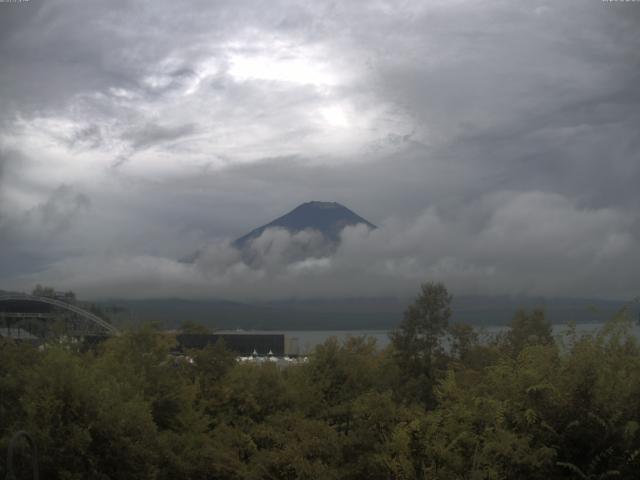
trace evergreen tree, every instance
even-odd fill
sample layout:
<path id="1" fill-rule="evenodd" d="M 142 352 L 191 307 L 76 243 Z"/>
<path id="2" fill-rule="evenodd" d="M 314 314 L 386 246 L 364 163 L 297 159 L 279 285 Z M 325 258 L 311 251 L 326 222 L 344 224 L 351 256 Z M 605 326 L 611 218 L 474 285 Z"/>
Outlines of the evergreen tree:
<path id="1" fill-rule="evenodd" d="M 406 310 L 402 321 L 399 327 L 391 336 L 392 343 L 395 349 L 395 357 L 403 376 L 404 392 L 425 405 L 433 406 L 433 390 L 435 379 L 434 356 L 440 353 L 440 341 L 447 329 L 449 319 L 451 315 L 451 305 L 452 297 L 442 283 L 427 282 L 422 284 L 420 293 L 412 304 Z"/>

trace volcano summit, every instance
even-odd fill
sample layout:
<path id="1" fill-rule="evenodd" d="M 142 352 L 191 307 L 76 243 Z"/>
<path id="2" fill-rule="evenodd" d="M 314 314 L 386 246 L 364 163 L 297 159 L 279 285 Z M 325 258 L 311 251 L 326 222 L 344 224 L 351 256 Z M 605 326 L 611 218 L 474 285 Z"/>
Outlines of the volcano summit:
<path id="1" fill-rule="evenodd" d="M 241 250 L 255 239 L 260 237 L 269 228 L 282 228 L 293 234 L 306 230 L 314 230 L 320 232 L 326 240 L 332 243 L 338 243 L 342 229 L 348 226 L 363 224 L 373 230 L 377 227 L 341 204 L 334 202 L 311 201 L 300 205 L 288 213 L 267 224 L 255 229 L 234 241 L 232 245 Z"/>
<path id="2" fill-rule="evenodd" d="M 264 225 L 254 229 L 233 241 L 231 246 L 242 252 L 244 261 L 249 264 L 255 264 L 256 254 L 250 252 L 252 243 L 270 229 L 284 230 L 292 236 L 302 232 L 308 232 L 314 236 L 314 240 L 297 245 L 298 252 L 293 256 L 298 257 L 321 256 L 329 253 L 335 249 L 340 241 L 340 233 L 345 227 L 363 224 L 370 229 L 377 229 L 375 225 L 361 217 L 346 207 L 336 202 L 311 201 L 300 205 L 288 213 Z M 200 257 L 201 251 L 198 251 L 180 261 L 191 263 Z"/>

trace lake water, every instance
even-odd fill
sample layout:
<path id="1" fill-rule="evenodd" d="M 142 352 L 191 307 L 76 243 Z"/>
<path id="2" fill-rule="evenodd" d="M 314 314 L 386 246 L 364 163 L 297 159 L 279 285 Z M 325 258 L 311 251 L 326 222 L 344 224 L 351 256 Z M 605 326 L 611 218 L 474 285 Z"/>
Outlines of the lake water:
<path id="1" fill-rule="evenodd" d="M 297 348 L 300 354 L 306 354 L 312 351 L 316 346 L 321 344 L 331 337 L 335 337 L 341 342 L 346 340 L 350 337 L 360 337 L 364 336 L 374 338 L 379 348 L 384 348 L 389 345 L 390 341 L 389 336 L 389 331 L 383 330 L 328 330 L 324 331 L 245 331 L 242 333 L 281 333 L 285 335 L 288 343 L 293 341 L 293 345 L 297 345 Z M 479 333 L 481 339 L 485 340 L 493 338 L 498 334 L 506 330 L 506 326 L 491 326 L 487 327 L 480 327 L 475 330 Z M 580 335 L 593 334 L 598 332 L 605 325 L 601 323 L 582 323 L 576 325 L 576 332 Z M 553 325 L 553 333 L 556 338 L 561 337 L 568 331 L 568 325 Z M 640 325 L 634 323 L 632 332 L 636 338 L 640 339 Z M 237 331 L 226 331 L 223 333 L 237 333 Z M 292 351 L 290 347 L 286 349 Z"/>

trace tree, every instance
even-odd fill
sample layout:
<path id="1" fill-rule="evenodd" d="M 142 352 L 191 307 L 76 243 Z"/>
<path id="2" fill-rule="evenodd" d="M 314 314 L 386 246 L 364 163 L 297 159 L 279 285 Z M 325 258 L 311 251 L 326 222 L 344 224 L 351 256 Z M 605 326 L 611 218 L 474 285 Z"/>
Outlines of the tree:
<path id="1" fill-rule="evenodd" d="M 433 401 L 434 366 L 433 357 L 440 348 L 440 340 L 446 331 L 451 313 L 451 305 L 452 297 L 442 283 L 427 282 L 422 284 L 420 293 L 415 300 L 407 309 L 404 314 L 404 318 L 397 330 L 391 334 L 392 343 L 395 349 L 396 360 L 403 374 L 404 385 L 413 391 L 413 398 L 429 406 Z"/>
<path id="2" fill-rule="evenodd" d="M 211 334 L 211 329 L 204 325 L 200 323 L 189 320 L 186 320 L 182 322 L 180 329 L 182 333 L 189 334 Z"/>
<path id="3" fill-rule="evenodd" d="M 341 345 L 336 338 L 332 337 L 323 344 L 317 346 L 312 355 L 311 361 L 302 369 L 306 380 L 296 395 L 300 398 L 304 395 L 310 395 L 309 399 L 304 401 L 307 413 L 320 415 L 339 432 L 349 435 L 353 416 L 353 403 L 358 396 L 378 388 L 381 379 L 380 370 L 380 356 L 376 354 L 375 339 L 363 337 L 351 337 Z"/>
<path id="4" fill-rule="evenodd" d="M 477 347 L 479 343 L 478 335 L 474 328 L 470 325 L 458 323 L 451 325 L 448 331 L 450 338 L 451 345 L 450 348 L 452 357 L 464 362 L 467 358 L 473 349 Z"/>
<path id="5" fill-rule="evenodd" d="M 221 402 L 225 391 L 225 385 L 223 381 L 224 376 L 236 365 L 236 355 L 225 347 L 223 339 L 219 339 L 215 344 L 210 344 L 202 349 L 189 351 L 188 355 L 193 358 L 193 364 L 190 369 L 198 386 L 198 400 L 202 405 L 205 412 L 214 416 L 219 408 Z"/>
<path id="6" fill-rule="evenodd" d="M 55 292 L 54 288 L 50 287 L 43 287 L 43 286 L 39 284 L 38 283 L 34 289 L 33 288 L 32 294 L 33 296 L 42 297 L 47 297 L 51 298 L 55 297 Z"/>
<path id="7" fill-rule="evenodd" d="M 270 478 L 288 480 L 333 480 L 346 477 L 338 473 L 337 466 L 341 460 L 341 439 L 339 434 L 323 421 L 306 418 L 301 414 L 288 411 L 272 415 L 254 427 L 251 432 L 253 443 L 257 448 L 251 460 L 251 473 L 246 476 L 247 480 Z"/>
<path id="8" fill-rule="evenodd" d="M 38 446 L 42 478 L 61 479 L 127 479 L 132 478 L 149 479 L 154 478 L 157 470 L 157 430 L 150 412 L 150 405 L 127 385 L 113 375 L 95 370 L 92 355 L 83 355 L 61 348 L 50 348 L 39 354 L 38 364 L 22 372 L 21 379 L 25 388 L 18 402 L 24 414 L 24 420 L 11 430 L 25 429 L 33 435 Z"/>
<path id="9" fill-rule="evenodd" d="M 517 355 L 522 349 L 528 345 L 541 344 L 548 345 L 553 343 L 552 327 L 549 321 L 545 319 L 544 311 L 537 309 L 530 313 L 520 309 L 515 315 L 509 326 L 509 329 L 505 336 L 507 350 L 510 350 L 513 355 Z"/>

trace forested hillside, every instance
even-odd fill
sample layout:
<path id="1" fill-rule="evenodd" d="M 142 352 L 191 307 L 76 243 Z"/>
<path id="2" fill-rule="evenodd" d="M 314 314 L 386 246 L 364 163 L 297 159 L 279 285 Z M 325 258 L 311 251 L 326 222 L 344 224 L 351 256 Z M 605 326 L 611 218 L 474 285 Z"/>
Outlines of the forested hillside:
<path id="1" fill-rule="evenodd" d="M 541 312 L 519 312 L 506 333 L 490 342 L 481 345 L 471 327 L 449 324 L 450 298 L 442 285 L 426 284 L 392 337 L 392 345 L 382 352 L 366 338 L 354 338 L 341 345 L 333 339 L 318 347 L 305 365 L 279 370 L 270 364 L 254 365 L 238 364 L 222 344 L 192 352 L 193 364 L 170 354 L 174 339 L 148 326 L 116 337 L 89 351 L 64 342 L 41 349 L 4 341 L 0 349 L 0 433 L 3 458 L 11 435 L 22 428 L 32 433 L 40 451 L 41 479 L 516 479 L 636 478 L 640 467 L 640 347 L 629 333 L 630 323 L 623 312 L 595 336 L 579 337 L 569 328 L 561 340 L 552 339 L 550 326 Z M 29 478 L 25 447 L 20 478 Z M 441 342 L 447 336 L 453 347 L 445 353 Z"/>
<path id="2" fill-rule="evenodd" d="M 286 300 L 256 303 L 208 300 L 162 299 L 130 300 L 109 300 L 95 303 L 112 321 L 122 327 L 132 326 L 152 321 L 158 322 L 166 328 L 178 328 L 184 320 L 201 323 L 213 329 L 317 330 L 389 330 L 395 327 L 412 298 L 361 298 Z M 455 323 L 465 323 L 480 327 L 507 325 L 518 308 L 535 309 L 544 308 L 546 318 L 553 324 L 565 324 L 571 321 L 582 323 L 601 323 L 611 317 L 626 304 L 620 301 L 593 299 L 516 297 L 494 296 L 456 296 L 452 305 L 453 310 L 451 321 Z M 636 319 L 640 311 L 637 305 L 632 305 L 629 312 Z"/>

